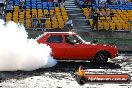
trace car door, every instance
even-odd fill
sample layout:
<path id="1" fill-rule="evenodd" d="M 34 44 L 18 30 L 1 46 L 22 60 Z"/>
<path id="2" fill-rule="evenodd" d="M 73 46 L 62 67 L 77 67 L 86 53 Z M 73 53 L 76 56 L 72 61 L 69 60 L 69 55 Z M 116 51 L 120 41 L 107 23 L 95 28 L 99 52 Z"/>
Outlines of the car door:
<path id="1" fill-rule="evenodd" d="M 64 41 L 62 37 L 62 35 L 53 35 L 51 34 L 47 39 L 46 41 L 49 46 L 51 47 L 52 51 L 52 53 L 53 57 L 58 59 L 63 57 L 65 52 L 63 48 L 64 46 Z"/>
<path id="2" fill-rule="evenodd" d="M 78 53 L 78 57 L 82 59 L 92 59 L 93 55 L 93 53 L 95 49 L 93 46 L 94 45 L 88 44 L 82 44 L 78 46 L 79 50 L 80 53 Z"/>
<path id="3" fill-rule="evenodd" d="M 78 37 L 74 35 L 70 35 L 70 39 L 69 37 L 70 40 L 67 41 L 66 36 L 67 36 L 69 35 L 65 35 L 65 42 L 66 42 L 65 46 L 66 54 L 67 58 L 76 59 L 80 59 L 78 60 L 82 59 L 86 59 L 90 58 L 91 50 L 91 45 L 89 44 L 90 45 L 84 44 L 81 40 L 80 41 Z"/>
<path id="4" fill-rule="evenodd" d="M 72 59 L 78 59 L 84 55 L 80 54 L 80 51 L 83 51 L 79 49 L 82 49 L 80 47 L 81 43 L 76 41 L 78 41 L 78 39 L 73 35 L 64 35 L 65 43 L 65 47 L 66 53 L 65 54 L 67 58 Z M 81 55 L 81 56 L 80 57 L 80 55 Z"/>

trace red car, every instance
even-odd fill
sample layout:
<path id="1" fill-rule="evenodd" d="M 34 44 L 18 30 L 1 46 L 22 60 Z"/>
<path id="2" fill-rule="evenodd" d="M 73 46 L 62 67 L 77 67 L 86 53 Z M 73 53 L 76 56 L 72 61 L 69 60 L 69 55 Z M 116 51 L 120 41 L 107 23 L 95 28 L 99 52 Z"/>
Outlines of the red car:
<path id="1" fill-rule="evenodd" d="M 100 63 L 106 63 L 108 60 L 108 58 L 112 58 L 111 59 L 116 57 L 118 52 L 118 51 L 117 47 L 113 45 L 99 44 L 94 44 L 93 42 L 93 44 L 86 42 L 79 36 L 75 33 L 71 32 L 45 32 L 43 35 L 37 38 L 37 42 L 39 43 L 43 43 L 49 45 L 52 49 L 52 54 L 55 59 L 60 60 L 88 60 Z"/>

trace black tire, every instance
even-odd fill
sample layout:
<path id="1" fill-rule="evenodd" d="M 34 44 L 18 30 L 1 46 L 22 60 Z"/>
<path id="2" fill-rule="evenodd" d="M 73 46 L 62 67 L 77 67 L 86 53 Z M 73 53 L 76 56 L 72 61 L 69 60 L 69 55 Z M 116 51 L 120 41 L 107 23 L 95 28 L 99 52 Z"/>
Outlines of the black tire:
<path id="1" fill-rule="evenodd" d="M 81 85 L 84 85 L 86 82 L 86 78 L 82 76 L 78 76 L 80 77 L 76 77 L 77 83 Z"/>
<path id="2" fill-rule="evenodd" d="M 101 53 L 97 53 L 94 59 L 94 62 L 99 63 L 106 63 L 108 60 L 108 54 L 104 52 L 99 52 Z"/>

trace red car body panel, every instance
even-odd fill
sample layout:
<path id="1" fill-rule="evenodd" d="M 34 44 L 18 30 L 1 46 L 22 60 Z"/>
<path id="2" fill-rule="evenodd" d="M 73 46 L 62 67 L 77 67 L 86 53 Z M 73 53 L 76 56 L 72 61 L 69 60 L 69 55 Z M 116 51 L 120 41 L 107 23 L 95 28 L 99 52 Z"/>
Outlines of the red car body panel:
<path id="1" fill-rule="evenodd" d="M 108 51 L 110 53 L 110 57 L 111 59 L 115 57 L 117 56 L 115 55 L 119 52 L 118 51 L 117 47 L 111 45 L 97 44 L 88 44 L 82 40 L 81 41 L 80 37 L 78 37 L 76 33 L 68 32 L 45 32 L 42 36 L 38 37 L 37 41 L 38 43 L 42 43 L 46 44 L 50 46 L 52 50 L 52 53 L 53 57 L 57 59 L 58 60 L 86 60 L 91 59 L 100 51 Z M 66 35 L 71 35 L 76 37 L 80 42 L 80 43 L 74 45 L 72 44 L 66 43 L 65 37 L 64 36 Z M 58 43 L 53 43 L 47 42 L 47 41 L 50 36 L 55 36 L 53 35 L 58 35 L 62 37 L 62 42 Z"/>

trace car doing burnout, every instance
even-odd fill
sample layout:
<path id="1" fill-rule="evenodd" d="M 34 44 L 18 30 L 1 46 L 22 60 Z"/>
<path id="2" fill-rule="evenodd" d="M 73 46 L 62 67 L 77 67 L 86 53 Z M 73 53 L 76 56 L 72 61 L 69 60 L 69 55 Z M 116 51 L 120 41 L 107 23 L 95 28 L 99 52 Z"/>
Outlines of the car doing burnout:
<path id="1" fill-rule="evenodd" d="M 46 44 L 50 46 L 52 50 L 52 55 L 55 59 L 60 60 L 88 60 L 100 63 L 105 63 L 109 60 L 107 59 L 110 58 L 112 59 L 116 57 L 118 52 L 118 51 L 117 47 L 113 45 L 101 44 L 97 44 L 85 42 L 82 38 L 75 33 L 73 32 L 45 32 L 45 33 L 37 38 L 37 41 L 39 44 L 42 43 Z"/>

